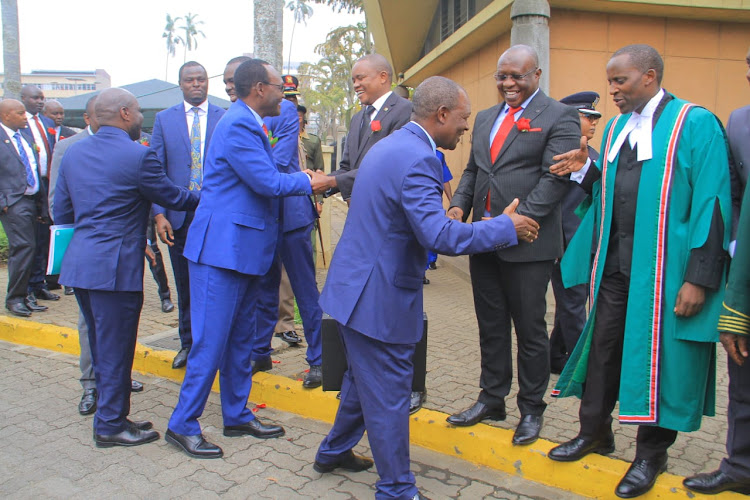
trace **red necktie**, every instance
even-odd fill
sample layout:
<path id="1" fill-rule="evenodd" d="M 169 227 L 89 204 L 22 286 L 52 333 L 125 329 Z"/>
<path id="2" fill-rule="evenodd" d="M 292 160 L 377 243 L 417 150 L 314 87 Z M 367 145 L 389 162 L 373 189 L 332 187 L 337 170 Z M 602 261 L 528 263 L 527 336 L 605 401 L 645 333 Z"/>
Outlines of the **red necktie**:
<path id="1" fill-rule="evenodd" d="M 47 134 L 40 122 L 38 115 L 34 115 L 33 118 L 35 122 L 43 141 L 47 157 L 47 168 L 49 169 L 51 162 L 51 152 L 49 143 L 47 138 Z"/>
<path id="2" fill-rule="evenodd" d="M 505 117 L 497 131 L 490 148 L 491 161 L 494 164 L 510 131 L 515 123 L 515 114 L 523 108 L 521 107 L 510 107 Z M 490 216 L 491 209 L 490 198 L 490 190 L 488 189 L 485 206 L 485 216 Z"/>

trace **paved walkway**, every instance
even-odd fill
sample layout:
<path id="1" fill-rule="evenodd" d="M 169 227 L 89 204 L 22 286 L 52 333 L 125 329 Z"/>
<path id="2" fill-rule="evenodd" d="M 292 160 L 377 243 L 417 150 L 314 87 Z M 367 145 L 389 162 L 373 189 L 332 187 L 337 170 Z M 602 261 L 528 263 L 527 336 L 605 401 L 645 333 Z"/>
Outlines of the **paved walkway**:
<path id="1" fill-rule="evenodd" d="M 439 269 L 426 273 L 432 283 L 424 287 L 425 309 L 429 319 L 427 399 L 424 407 L 450 413 L 461 410 L 475 402 L 479 390 L 480 360 L 477 326 L 469 278 L 461 261 L 441 257 L 438 262 Z M 719 346 L 716 417 L 704 418 L 701 430 L 690 434 L 680 434 L 676 443 L 670 450 L 669 472 L 680 476 L 716 469 L 725 452 L 727 387 L 726 358 Z M 177 336 L 177 312 L 166 314 L 161 312 L 155 284 L 148 271 L 144 279 L 145 289 L 144 306 L 140 322 L 139 341 L 150 347 L 175 350 L 180 346 Z M 563 442 L 576 436 L 578 428 L 577 421 L 578 400 L 574 398 L 560 399 L 547 398 L 548 403 L 542 437 L 555 442 Z M 298 379 L 303 377 L 306 367 L 303 348 L 291 348 L 274 338 L 275 349 L 273 373 Z M 75 328 L 78 314 L 74 297 L 63 297 L 60 302 L 43 302 L 51 307 L 48 312 L 33 315 L 32 320 Z M 635 427 L 614 424 L 617 451 L 613 456 L 629 461 L 634 457 Z M 328 204 L 332 210 L 332 241 L 338 241 L 345 216 L 345 204 L 331 199 Z M 508 416 L 506 421 L 491 424 L 512 430 L 518 423 L 519 415 L 515 399 L 518 388 L 514 382 L 507 404 Z M 550 290 L 548 297 L 548 309 L 547 320 L 551 330 L 554 312 L 554 301 Z M 0 290 L 7 286 L 7 272 L 0 268 Z M 325 279 L 325 270 L 318 273 L 318 282 L 321 287 Z M 553 375 L 550 384 L 550 392 L 558 376 Z M 165 250 L 165 264 L 169 267 L 169 259 Z M 171 268 L 168 272 L 171 282 Z"/>
<path id="2" fill-rule="evenodd" d="M 202 419 L 204 430 L 226 452 L 223 460 L 197 460 L 189 458 L 162 440 L 134 448 L 97 449 L 93 444 L 91 434 L 91 417 L 81 417 L 75 409 L 81 391 L 77 383 L 77 359 L 72 356 L 0 342 L 0 434 L 3 444 L 0 454 L 0 496 L 7 499 L 48 498 L 213 498 L 332 499 L 365 499 L 374 497 L 375 472 L 318 474 L 311 467 L 317 447 L 329 428 L 328 424 L 269 409 L 260 409 L 258 413 L 264 420 L 283 424 L 287 436 L 278 439 L 258 440 L 250 437 L 230 438 L 222 436 L 219 395 L 212 392 Z M 422 492 L 432 500 L 449 498 L 472 499 L 575 499 L 575 495 L 413 446 L 412 451 L 412 469 Z M 132 418 L 153 420 L 156 429 L 163 432 L 179 391 L 179 384 L 163 379 L 144 377 L 145 391 L 132 397 Z M 369 456 L 368 443 L 364 440 L 354 451 Z"/>

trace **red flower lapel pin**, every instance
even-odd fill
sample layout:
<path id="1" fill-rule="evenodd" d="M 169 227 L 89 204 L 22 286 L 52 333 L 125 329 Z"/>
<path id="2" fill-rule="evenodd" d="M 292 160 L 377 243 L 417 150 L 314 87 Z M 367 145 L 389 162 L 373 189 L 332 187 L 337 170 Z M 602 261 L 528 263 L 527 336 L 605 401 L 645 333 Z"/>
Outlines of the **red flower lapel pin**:
<path id="1" fill-rule="evenodd" d="M 47 131 L 50 135 L 54 136 L 56 135 L 56 131 L 54 127 L 48 127 Z"/>
<path id="2" fill-rule="evenodd" d="M 370 123 L 370 127 L 373 132 L 379 132 L 382 128 L 382 126 L 380 120 L 374 120 Z"/>
<path id="3" fill-rule="evenodd" d="M 540 132 L 543 130 L 540 128 L 531 128 L 530 123 L 530 119 L 521 117 L 516 121 L 516 125 L 519 131 L 523 133 L 528 132 Z"/>

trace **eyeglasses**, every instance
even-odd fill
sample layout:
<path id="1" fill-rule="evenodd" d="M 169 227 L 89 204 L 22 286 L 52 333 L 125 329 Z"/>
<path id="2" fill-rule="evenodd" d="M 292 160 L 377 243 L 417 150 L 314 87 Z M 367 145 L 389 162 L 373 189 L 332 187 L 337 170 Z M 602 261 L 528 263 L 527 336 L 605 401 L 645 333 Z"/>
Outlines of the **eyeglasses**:
<path id="1" fill-rule="evenodd" d="M 510 78 L 516 82 L 522 80 L 537 70 L 536 67 L 525 73 L 521 75 L 515 74 L 505 75 L 507 74 L 500 74 L 496 73 L 493 75 L 494 79 L 498 82 L 502 82 L 509 78 Z"/>
<path id="2" fill-rule="evenodd" d="M 272 86 L 276 88 L 281 92 L 283 92 L 283 89 L 284 85 L 282 84 L 275 84 L 268 82 L 259 82 L 263 84 Z"/>

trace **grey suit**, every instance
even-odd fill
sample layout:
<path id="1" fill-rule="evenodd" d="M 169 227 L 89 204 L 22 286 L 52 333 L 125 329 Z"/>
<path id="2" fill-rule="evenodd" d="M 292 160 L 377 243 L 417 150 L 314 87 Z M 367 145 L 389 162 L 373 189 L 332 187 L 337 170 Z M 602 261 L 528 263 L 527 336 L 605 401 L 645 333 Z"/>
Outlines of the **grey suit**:
<path id="1" fill-rule="evenodd" d="M 519 347 L 518 362 L 519 382 L 518 405 L 522 415 L 540 415 L 547 406 L 543 401 L 549 379 L 549 344 L 544 316 L 546 311 L 545 296 L 554 261 L 562 255 L 563 247 L 560 202 L 569 190 L 569 179 L 549 173 L 553 155 L 579 148 L 581 132 L 577 110 L 557 102 L 539 91 L 515 120 L 529 119 L 531 128 L 540 130 L 522 132 L 515 126 L 511 129 L 494 163 L 490 159 L 490 130 L 506 104 L 500 104 L 479 113 L 474 125 L 470 158 L 450 205 L 462 208 L 465 220 L 473 210 L 473 220 L 480 220 L 484 214 L 487 195 L 490 191 L 491 215 L 496 217 L 515 198 L 519 198 L 518 213 L 531 217 L 540 224 L 538 239 L 533 243 L 520 242 L 514 247 L 470 257 L 470 267 L 476 312 L 479 325 L 482 369 L 479 401 L 493 408 L 503 408 L 512 381 L 511 318 L 515 325 Z"/>
<path id="2" fill-rule="evenodd" d="M 362 160 L 371 147 L 380 140 L 410 121 L 412 109 L 411 102 L 395 94 L 391 93 L 372 121 L 380 121 L 381 130 L 376 132 L 371 130 L 367 132 L 364 142 L 360 143 L 359 134 L 363 121 L 363 109 L 355 114 L 351 121 L 339 168 L 333 173 L 336 177 L 338 187 L 344 199 L 350 199 L 357 170 Z"/>

